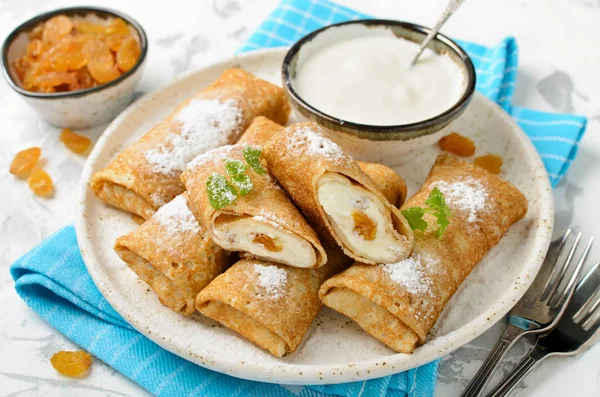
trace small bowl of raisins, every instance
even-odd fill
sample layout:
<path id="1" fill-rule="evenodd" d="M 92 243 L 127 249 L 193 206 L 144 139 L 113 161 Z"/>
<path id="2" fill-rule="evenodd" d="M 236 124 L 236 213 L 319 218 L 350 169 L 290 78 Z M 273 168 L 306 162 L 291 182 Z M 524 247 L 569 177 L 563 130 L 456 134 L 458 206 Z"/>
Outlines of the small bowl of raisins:
<path id="1" fill-rule="evenodd" d="M 95 7 L 74 7 L 60 9 L 39 15 L 23 23 L 8 35 L 2 47 L 2 61 L 4 75 L 8 83 L 44 120 L 57 127 L 83 129 L 103 124 L 113 119 L 131 102 L 135 87 L 140 78 L 148 47 L 147 37 L 141 25 L 129 16 L 117 11 Z"/>

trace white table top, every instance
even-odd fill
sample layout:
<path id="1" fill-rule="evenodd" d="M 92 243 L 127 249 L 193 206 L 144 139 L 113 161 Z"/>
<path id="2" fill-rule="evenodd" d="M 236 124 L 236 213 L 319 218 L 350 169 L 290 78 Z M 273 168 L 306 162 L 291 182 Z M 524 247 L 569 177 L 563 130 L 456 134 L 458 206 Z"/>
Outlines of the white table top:
<path id="1" fill-rule="evenodd" d="M 16 294 L 8 269 L 12 262 L 61 227 L 72 222 L 73 194 L 85 159 L 69 152 L 58 140 L 59 130 L 44 123 L 2 80 L 0 84 L 0 112 L 2 143 L 0 158 L 0 242 L 0 395 L 35 395 L 64 396 L 147 395 L 144 390 L 103 363 L 96 361 L 88 378 L 74 381 L 58 375 L 49 363 L 50 356 L 60 349 L 75 349 L 74 345 L 39 318 Z M 577 158 L 567 176 L 555 192 L 556 230 L 563 230 L 568 226 L 576 227 L 588 236 L 598 232 L 600 208 L 594 194 L 599 194 L 600 153 L 600 58 L 597 41 L 600 36 L 600 2 L 596 0 L 532 0 L 466 1 L 442 31 L 453 37 L 491 45 L 508 35 L 515 35 L 519 46 L 519 69 L 514 104 L 542 110 L 583 114 L 589 118 L 589 125 Z M 143 94 L 187 71 L 233 53 L 276 4 L 277 0 L 235 0 L 191 1 L 173 0 L 152 5 L 147 1 L 89 0 L 85 2 L 122 10 L 137 19 L 147 31 L 150 44 L 149 57 L 138 91 Z M 600 395 L 600 344 L 574 358 L 549 360 L 526 379 L 514 395 L 591 397 Z M 475 372 L 502 330 L 502 324 L 497 324 L 490 331 L 446 357 L 441 363 L 436 396 L 457 396 Z M 26 185 L 8 173 L 9 164 L 16 151 L 31 146 L 42 146 L 47 163 L 46 167 L 56 183 L 56 193 L 52 199 L 41 199 L 33 196 Z M 340 0 L 339 2 L 375 16 L 406 20 L 430 26 L 447 1 L 389 0 Z M 17 24 L 41 12 L 69 5 L 78 5 L 78 0 L 43 1 L 39 0 L 0 2 L 0 39 L 4 38 Z M 509 358 L 513 364 L 526 349 L 522 343 Z M 592 251 L 591 260 L 600 260 L 600 248 L 598 244 Z M 102 126 L 86 133 L 96 139 L 102 131 Z"/>

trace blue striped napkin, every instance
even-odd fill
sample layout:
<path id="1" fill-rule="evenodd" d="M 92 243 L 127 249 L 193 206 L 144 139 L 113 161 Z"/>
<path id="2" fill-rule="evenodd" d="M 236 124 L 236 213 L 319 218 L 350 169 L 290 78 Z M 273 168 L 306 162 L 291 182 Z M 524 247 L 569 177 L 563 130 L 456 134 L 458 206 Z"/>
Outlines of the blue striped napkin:
<path id="1" fill-rule="evenodd" d="M 155 395 L 165 396 L 266 397 L 314 397 L 335 395 L 353 397 L 363 396 L 432 397 L 437 373 L 437 365 L 428 365 L 392 376 L 369 381 L 325 386 L 298 386 L 278 385 L 242 380 L 200 367 L 163 349 L 132 328 L 108 303 L 96 288 L 86 269 L 79 252 L 73 227 L 69 226 L 59 231 L 13 264 L 11 270 L 17 292 L 26 303 L 45 320 L 61 333 L 86 350 L 118 371 L 139 384 Z"/>
<path id="2" fill-rule="evenodd" d="M 395 375 L 370 381 L 324 386 L 297 386 L 277 385 L 241 380 L 199 367 L 163 349 L 133 329 L 104 299 L 91 280 L 80 256 L 73 227 L 69 226 L 61 230 L 14 263 L 11 270 L 17 292 L 30 307 L 60 332 L 89 352 L 156 395 L 169 396 L 209 396 L 288 397 L 347 396 L 432 397 L 437 375 L 437 362 Z M 578 116 L 550 114 L 511 106 L 516 74 L 517 48 L 514 39 L 510 38 L 491 48 L 464 42 L 459 42 L 471 55 L 478 73 L 478 90 L 499 104 L 516 119 L 535 144 L 543 159 L 554 186 L 566 171 L 577 152 L 577 146 L 585 129 L 586 119 Z M 367 16 L 326 1 L 284 0 L 280 5 L 240 50 L 245 51 L 259 48 L 288 45 L 307 33 L 328 24 Z"/>
<path id="3" fill-rule="evenodd" d="M 511 106 L 517 74 L 518 50 L 514 38 L 508 37 L 492 48 L 464 41 L 456 40 L 466 51 L 472 59 L 477 75 L 477 90 L 498 104 L 513 117 L 530 138 L 540 154 L 548 172 L 552 185 L 556 186 L 576 156 L 578 145 L 584 133 L 587 121 L 585 117 L 565 114 L 555 114 Z M 288 46 L 312 31 L 327 25 L 351 20 L 372 18 L 369 16 L 324 0 L 283 0 L 280 4 L 240 49 L 239 52 L 271 47 Z"/>

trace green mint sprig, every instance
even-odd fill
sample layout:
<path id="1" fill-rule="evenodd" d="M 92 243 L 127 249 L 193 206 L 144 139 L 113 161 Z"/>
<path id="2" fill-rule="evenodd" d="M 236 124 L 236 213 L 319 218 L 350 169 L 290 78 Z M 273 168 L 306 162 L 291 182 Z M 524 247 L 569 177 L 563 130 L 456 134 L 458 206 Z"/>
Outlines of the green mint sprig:
<path id="1" fill-rule="evenodd" d="M 266 170 L 262 166 L 260 162 L 260 156 L 261 152 L 260 148 L 253 148 L 247 145 L 243 150 L 243 155 L 247 165 L 238 160 L 225 159 L 225 170 L 229 177 L 229 180 L 223 175 L 216 173 L 212 174 L 208 179 L 206 186 L 207 193 L 210 205 L 215 209 L 219 210 L 231 204 L 240 196 L 246 197 L 254 187 L 252 181 L 247 173 L 248 169 L 252 168 L 257 174 L 262 175 L 266 174 Z"/>
<path id="2" fill-rule="evenodd" d="M 425 203 L 428 206 L 424 208 L 416 206 L 417 207 L 411 207 L 401 211 L 407 220 L 412 230 L 416 230 L 425 231 L 428 226 L 427 222 L 423 219 L 424 213 L 429 213 L 433 215 L 437 218 L 437 228 L 435 235 L 438 239 L 442 238 L 445 230 L 450 223 L 449 218 L 452 216 L 449 208 L 445 202 L 445 198 L 442 192 L 436 187 L 431 192 Z"/>
<path id="3" fill-rule="evenodd" d="M 249 167 L 238 160 L 231 160 L 227 159 L 225 162 L 225 168 L 230 177 L 230 181 L 237 189 L 239 193 L 242 197 L 246 196 L 251 190 L 253 188 L 253 184 L 246 172 Z"/>
<path id="4" fill-rule="evenodd" d="M 262 166 L 260 162 L 261 148 L 254 148 L 250 146 L 246 146 L 243 150 L 244 159 L 245 159 L 247 163 L 257 174 L 262 175 L 266 174 L 266 170 Z"/>
<path id="5" fill-rule="evenodd" d="M 237 198 L 237 192 L 233 186 L 229 183 L 225 177 L 218 173 L 214 173 L 209 177 L 206 185 L 209 202 L 214 209 L 219 210 L 234 202 Z"/>

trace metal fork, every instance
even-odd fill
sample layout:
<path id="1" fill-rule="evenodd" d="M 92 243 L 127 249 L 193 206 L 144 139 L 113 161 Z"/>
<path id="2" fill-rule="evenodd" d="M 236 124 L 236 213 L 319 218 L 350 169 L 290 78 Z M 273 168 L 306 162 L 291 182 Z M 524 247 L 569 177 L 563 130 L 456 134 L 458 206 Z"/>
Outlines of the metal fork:
<path id="1" fill-rule="evenodd" d="M 546 332 L 555 326 L 573 293 L 576 282 L 592 244 L 594 238 L 590 239 L 580 259 L 572 272 L 568 282 L 564 282 L 582 235 L 581 232 L 575 237 L 575 241 L 567 243 L 572 232 L 569 228 L 563 236 L 551 242 L 549 249 L 539 272 L 531 286 L 517 304 L 509 313 L 508 325 L 503 334 L 483 364 L 460 397 L 473 397 L 480 396 L 493 373 L 510 348 L 523 336 Z M 565 248 L 569 250 L 566 259 L 561 264 L 559 261 Z"/>
<path id="2" fill-rule="evenodd" d="M 490 393 L 487 397 L 500 397 L 508 395 L 529 372 L 544 359 L 554 356 L 571 356 L 584 350 L 591 344 L 586 344 L 597 332 L 600 328 L 600 263 L 596 263 L 579 284 L 564 314 L 554 329 L 547 334 L 539 336 L 535 346 L 508 375 Z"/>

